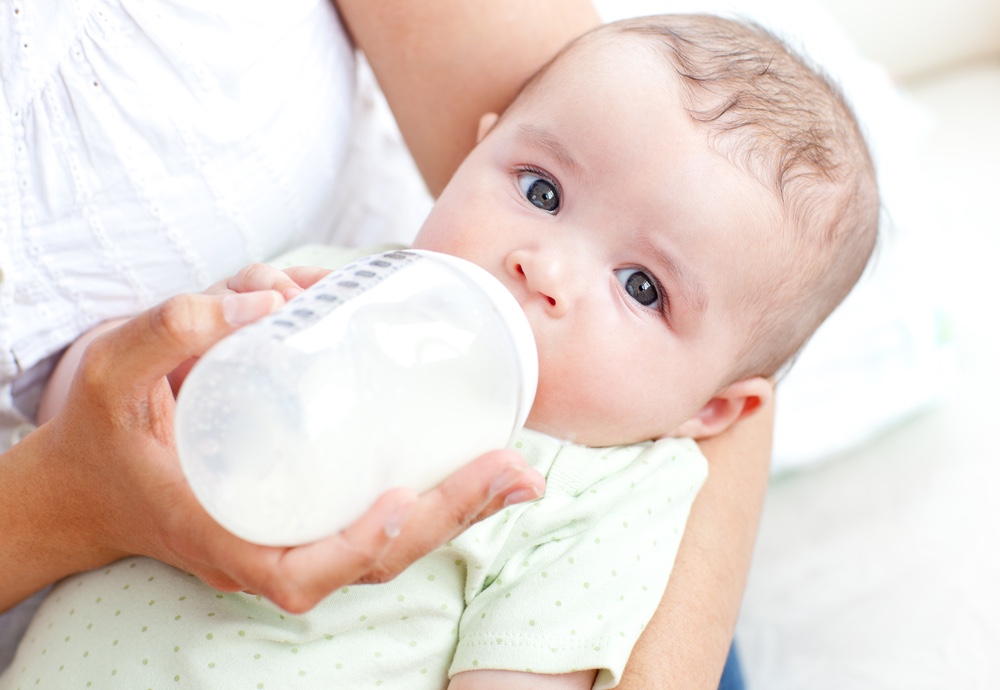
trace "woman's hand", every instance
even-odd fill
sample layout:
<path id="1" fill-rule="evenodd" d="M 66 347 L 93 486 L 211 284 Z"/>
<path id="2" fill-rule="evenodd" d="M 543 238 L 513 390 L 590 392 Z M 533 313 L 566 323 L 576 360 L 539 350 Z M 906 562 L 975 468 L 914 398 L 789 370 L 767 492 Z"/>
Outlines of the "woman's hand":
<path id="1" fill-rule="evenodd" d="M 205 294 L 228 294 L 270 290 L 278 293 L 287 301 L 300 294 L 330 273 L 330 269 L 314 266 L 296 266 L 281 270 L 268 264 L 254 263 L 244 267 L 232 276 L 218 282 L 207 289 Z"/>
<path id="2" fill-rule="evenodd" d="M 390 490 L 350 527 L 320 542 L 292 548 L 264 547 L 247 543 L 226 532 L 207 515 L 191 493 L 179 467 L 173 437 L 174 397 L 166 375 L 239 327 L 272 311 L 285 300 L 277 291 L 177 296 L 101 335 L 86 348 L 62 410 L 6 454 L 0 464 L 0 551 L 11 566 L 0 573 L 0 611 L 56 579 L 134 554 L 148 555 L 190 572 L 220 590 L 253 590 L 294 613 L 310 609 L 332 590 L 354 581 L 381 581 L 391 578 L 415 559 L 454 536 L 472 522 L 498 510 L 506 503 L 539 496 L 544 480 L 513 451 L 490 452 L 459 471 L 436 488 L 418 497 L 403 489 Z"/>
<path id="3" fill-rule="evenodd" d="M 243 267 L 234 275 L 219 281 L 206 289 L 203 293 L 223 296 L 232 294 L 269 291 L 275 293 L 283 301 L 278 304 L 292 300 L 332 271 L 316 266 L 297 266 L 282 270 L 265 263 L 254 263 Z M 174 395 L 178 394 L 181 385 L 196 362 L 198 357 L 191 357 L 181 363 L 170 372 L 167 377 Z"/>

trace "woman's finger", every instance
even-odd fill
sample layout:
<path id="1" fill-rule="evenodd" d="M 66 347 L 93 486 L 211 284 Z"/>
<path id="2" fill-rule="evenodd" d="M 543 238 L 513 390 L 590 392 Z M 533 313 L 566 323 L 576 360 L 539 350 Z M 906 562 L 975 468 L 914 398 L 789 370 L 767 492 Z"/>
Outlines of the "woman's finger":
<path id="1" fill-rule="evenodd" d="M 212 587 L 225 590 L 242 589 L 266 597 L 284 609 L 294 613 L 306 612 L 337 588 L 357 582 L 378 563 L 400 531 L 416 499 L 412 491 L 394 488 L 382 495 L 367 512 L 354 523 L 338 533 L 320 541 L 296 547 L 282 548 L 261 546 L 242 541 L 213 523 L 189 524 L 184 540 L 186 544 L 199 544 L 202 554 L 188 554 L 186 561 L 198 563 L 194 572 Z"/>
<path id="2" fill-rule="evenodd" d="M 270 265 L 261 263 L 255 263 L 243 267 L 226 281 L 226 288 L 232 291 L 241 293 L 264 290 L 273 290 L 281 294 L 284 299 L 288 300 L 301 293 L 304 289 L 298 284 L 286 273 Z"/>
<path id="3" fill-rule="evenodd" d="M 421 495 L 415 503 L 398 537 L 394 539 L 379 563 L 361 578 L 363 582 L 382 582 L 391 579 L 417 559 L 446 542 L 475 522 L 495 513 L 506 505 L 538 498 L 544 493 L 545 481 L 541 474 L 526 465 L 522 457 L 513 450 L 499 450 L 488 453 L 458 470 L 436 487 Z"/>
<path id="4" fill-rule="evenodd" d="M 314 266 L 295 266 L 283 270 L 298 285 L 303 288 L 308 288 L 330 273 L 330 269 Z"/>
<path id="5" fill-rule="evenodd" d="M 299 294 L 329 273 L 328 269 L 315 266 L 297 266 L 281 270 L 267 264 L 255 263 L 244 267 L 231 277 L 212 286 L 207 292 L 211 294 L 218 294 L 226 291 L 237 292 L 249 292 L 263 290 L 274 290 L 283 296 L 285 300 L 291 299 Z"/>
<path id="6" fill-rule="evenodd" d="M 437 487 L 416 498 L 408 489 L 397 488 L 384 493 L 367 513 L 342 532 L 315 543 L 284 549 L 256 546 L 239 541 L 215 525 L 197 535 L 188 533 L 187 542 L 202 544 L 211 555 L 212 568 L 201 574 L 212 586 L 230 588 L 235 581 L 242 588 L 261 594 L 288 611 L 301 612 L 308 610 L 339 587 L 359 582 L 384 582 L 394 577 L 413 562 L 458 534 L 473 522 L 492 514 L 510 503 L 539 497 L 544 492 L 544 480 L 538 472 L 526 466 L 520 455 L 506 450 L 489 453 L 459 470 Z"/>
<path id="7" fill-rule="evenodd" d="M 187 359 L 202 355 L 215 343 L 238 328 L 267 314 L 284 303 L 277 292 L 264 291 L 243 294 L 215 295 L 181 295 L 170 299 L 122 324 L 113 338 L 103 336 L 92 342 L 85 355 L 90 363 L 88 372 L 104 381 L 117 381 L 137 392 L 147 389 Z"/>

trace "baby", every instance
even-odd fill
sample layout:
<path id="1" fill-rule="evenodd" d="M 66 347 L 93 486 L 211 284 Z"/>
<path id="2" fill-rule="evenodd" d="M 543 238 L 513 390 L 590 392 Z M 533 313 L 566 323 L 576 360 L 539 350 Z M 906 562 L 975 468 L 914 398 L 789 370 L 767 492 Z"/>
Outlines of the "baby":
<path id="1" fill-rule="evenodd" d="M 756 28 L 711 16 L 663 16 L 608 24 L 574 42 L 528 83 L 507 112 L 482 117 L 478 144 L 445 189 L 417 236 L 414 246 L 461 256 L 487 269 L 514 294 L 528 317 L 538 346 L 540 378 L 537 397 L 517 446 L 547 480 L 546 496 L 531 504 L 514 506 L 474 526 L 386 584 L 345 587 L 307 614 L 294 616 L 251 594 L 215 592 L 191 576 L 149 559 L 131 559 L 61 582 L 40 611 L 1 687 L 466 688 L 608 688 L 616 685 L 635 641 L 663 594 L 690 505 L 708 470 L 695 442 L 720 432 L 771 398 L 772 380 L 858 280 L 876 241 L 878 201 L 874 171 L 858 125 L 837 91 L 773 38 Z"/>

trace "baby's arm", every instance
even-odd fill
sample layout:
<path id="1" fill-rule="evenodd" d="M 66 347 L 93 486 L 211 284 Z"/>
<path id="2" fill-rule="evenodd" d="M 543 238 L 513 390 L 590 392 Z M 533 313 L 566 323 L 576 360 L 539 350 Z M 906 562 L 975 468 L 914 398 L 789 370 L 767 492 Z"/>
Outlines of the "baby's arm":
<path id="1" fill-rule="evenodd" d="M 563 674 L 540 674 L 501 670 L 477 670 L 457 673 L 451 680 L 447 690 L 591 690 L 596 676 L 597 670 L 589 670 Z"/>

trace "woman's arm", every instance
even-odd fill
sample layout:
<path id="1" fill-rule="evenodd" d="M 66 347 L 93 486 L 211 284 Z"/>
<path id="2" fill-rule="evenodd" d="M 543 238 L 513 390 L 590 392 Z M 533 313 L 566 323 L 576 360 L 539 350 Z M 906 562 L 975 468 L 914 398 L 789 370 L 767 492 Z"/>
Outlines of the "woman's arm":
<path id="1" fill-rule="evenodd" d="M 634 649 L 617 690 L 636 690 L 677 688 L 683 690 L 715 690 L 718 686 L 738 615 L 769 476 L 774 401 L 721 434 L 700 444 L 709 460 L 709 475 L 693 506 L 664 598 Z"/>
<path id="2" fill-rule="evenodd" d="M 502 112 L 526 80 L 570 41 L 601 22 L 590 0 L 474 2 L 459 0 L 437 0 L 417 3 L 412 0 L 337 0 L 337 5 L 352 37 L 367 57 L 392 110 L 406 142 L 432 194 L 436 197 L 475 143 L 479 117 L 488 112 Z"/>

